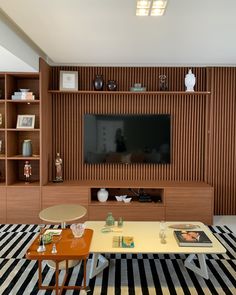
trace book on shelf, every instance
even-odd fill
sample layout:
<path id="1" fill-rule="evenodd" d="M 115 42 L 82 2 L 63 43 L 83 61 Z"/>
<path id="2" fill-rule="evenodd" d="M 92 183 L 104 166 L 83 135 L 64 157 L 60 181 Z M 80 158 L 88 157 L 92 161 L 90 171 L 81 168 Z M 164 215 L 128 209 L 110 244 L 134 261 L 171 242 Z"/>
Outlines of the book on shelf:
<path id="1" fill-rule="evenodd" d="M 212 242 L 204 231 L 199 230 L 189 231 L 179 230 L 174 230 L 174 235 L 177 241 L 179 246 L 192 246 L 194 247 L 199 246 L 206 247 L 210 247 L 212 246 Z"/>
<path id="2" fill-rule="evenodd" d="M 115 248 L 134 248 L 134 238 L 131 236 L 115 236 L 113 237 L 112 246 Z"/>
<path id="3" fill-rule="evenodd" d="M 14 92 L 14 95 L 11 96 L 12 100 L 34 100 L 35 98 L 35 94 L 34 96 L 33 92 Z"/>

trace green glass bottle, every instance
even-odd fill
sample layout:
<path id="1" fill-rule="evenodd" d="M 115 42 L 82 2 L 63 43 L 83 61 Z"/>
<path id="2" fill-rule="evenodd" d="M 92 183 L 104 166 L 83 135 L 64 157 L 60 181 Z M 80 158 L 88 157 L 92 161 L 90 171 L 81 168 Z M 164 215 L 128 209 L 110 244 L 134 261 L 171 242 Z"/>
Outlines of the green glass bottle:
<path id="1" fill-rule="evenodd" d="M 115 221 L 114 217 L 113 217 L 111 212 L 109 212 L 106 219 L 106 226 L 114 226 L 115 222 Z"/>

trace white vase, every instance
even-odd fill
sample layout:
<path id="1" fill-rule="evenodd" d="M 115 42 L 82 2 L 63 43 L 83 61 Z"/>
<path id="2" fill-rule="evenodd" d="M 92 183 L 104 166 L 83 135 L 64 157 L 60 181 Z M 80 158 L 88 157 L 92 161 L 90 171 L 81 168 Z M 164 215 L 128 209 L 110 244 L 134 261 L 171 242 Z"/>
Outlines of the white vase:
<path id="1" fill-rule="evenodd" d="M 105 188 L 101 188 L 97 193 L 97 197 L 100 202 L 106 202 L 108 198 L 108 192 Z"/>
<path id="2" fill-rule="evenodd" d="M 186 73 L 185 80 L 186 91 L 192 92 L 194 91 L 193 87 L 194 88 L 196 82 L 196 78 L 194 74 L 193 74 L 191 69 L 190 68 L 187 75 Z"/>

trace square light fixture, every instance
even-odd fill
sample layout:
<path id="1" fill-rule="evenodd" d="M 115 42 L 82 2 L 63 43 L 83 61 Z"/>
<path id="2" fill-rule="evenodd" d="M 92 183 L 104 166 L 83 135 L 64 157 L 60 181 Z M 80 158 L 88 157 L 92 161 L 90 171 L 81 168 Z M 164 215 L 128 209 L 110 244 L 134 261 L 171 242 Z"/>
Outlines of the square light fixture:
<path id="1" fill-rule="evenodd" d="M 167 0 L 137 0 L 136 15 L 139 16 L 160 16 L 164 14 L 166 8 L 167 2 Z"/>

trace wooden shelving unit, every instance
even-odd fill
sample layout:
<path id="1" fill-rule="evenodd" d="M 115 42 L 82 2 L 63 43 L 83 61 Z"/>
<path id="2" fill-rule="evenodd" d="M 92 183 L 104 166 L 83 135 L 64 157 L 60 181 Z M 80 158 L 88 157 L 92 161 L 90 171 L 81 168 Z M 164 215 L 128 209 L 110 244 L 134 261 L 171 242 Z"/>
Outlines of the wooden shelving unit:
<path id="1" fill-rule="evenodd" d="M 0 111 L 2 122 L 0 126 L 0 139 L 2 142 L 2 151 L 0 155 L 0 223 L 32 223 L 39 222 L 38 213 L 40 211 L 42 174 L 42 155 L 41 151 L 44 140 L 42 136 L 42 113 L 41 109 L 42 95 L 42 82 L 45 83 L 45 80 L 40 73 L 11 73 L 0 73 Z M 35 115 L 35 124 L 33 129 L 23 128 L 17 128 L 17 115 Z M 11 96 L 21 88 L 28 89 L 35 95 L 35 100 L 12 100 Z M 30 139 L 32 143 L 32 151 L 33 155 L 29 157 L 22 156 L 22 144 L 25 139 Z M 30 178 L 30 183 L 25 183 L 24 170 L 25 161 L 29 161 L 32 168 L 32 175 Z"/>

